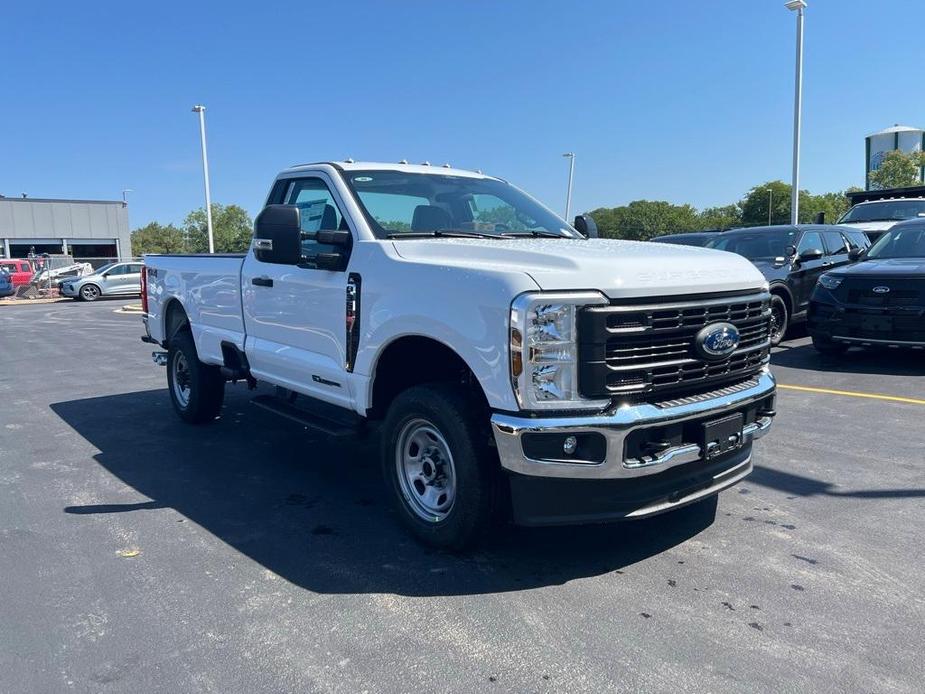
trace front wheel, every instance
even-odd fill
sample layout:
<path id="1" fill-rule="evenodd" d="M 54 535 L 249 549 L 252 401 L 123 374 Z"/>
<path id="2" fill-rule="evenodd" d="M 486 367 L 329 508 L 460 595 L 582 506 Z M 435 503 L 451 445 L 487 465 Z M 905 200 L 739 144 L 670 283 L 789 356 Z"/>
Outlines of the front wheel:
<path id="1" fill-rule="evenodd" d="M 481 438 L 480 409 L 458 389 L 447 385 L 425 385 L 411 388 L 400 394 L 390 407 L 383 426 L 382 447 L 383 472 L 403 524 L 421 541 L 440 548 L 461 549 L 478 539 L 489 527 L 494 514 L 495 478 L 490 461 L 490 451 Z"/>
<path id="2" fill-rule="evenodd" d="M 225 381 L 217 367 L 202 363 L 199 359 L 192 336 L 188 331 L 182 331 L 170 341 L 167 366 L 168 388 L 173 406 L 178 415 L 187 423 L 200 424 L 214 420 L 219 414 L 223 402 Z"/>
<path id="3" fill-rule="evenodd" d="M 771 296 L 770 305 L 771 316 L 770 331 L 770 341 L 772 346 L 777 346 L 783 340 L 789 325 L 789 313 L 786 304 L 781 296 L 775 294 Z"/>
<path id="4" fill-rule="evenodd" d="M 89 302 L 97 300 L 101 294 L 101 290 L 95 285 L 91 284 L 87 284 L 80 288 L 79 295 L 80 300 Z"/>

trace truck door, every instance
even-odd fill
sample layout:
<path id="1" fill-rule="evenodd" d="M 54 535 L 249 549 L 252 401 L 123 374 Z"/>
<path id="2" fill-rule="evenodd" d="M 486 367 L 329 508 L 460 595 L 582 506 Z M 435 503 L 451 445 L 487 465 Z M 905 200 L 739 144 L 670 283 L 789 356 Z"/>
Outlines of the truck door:
<path id="1" fill-rule="evenodd" d="M 345 374 L 347 272 L 318 269 L 309 265 L 293 266 L 260 262 L 251 250 L 247 255 L 242 268 L 242 296 L 246 338 L 245 348 L 253 376 L 337 405 L 351 408 L 353 400 Z M 333 251 L 332 247 L 317 242 L 313 237 L 320 230 L 351 230 L 343 214 L 344 207 L 324 174 L 289 179 L 281 198 L 270 201 L 297 205 L 301 210 L 301 226 L 307 237 L 302 243 L 304 256 Z"/>

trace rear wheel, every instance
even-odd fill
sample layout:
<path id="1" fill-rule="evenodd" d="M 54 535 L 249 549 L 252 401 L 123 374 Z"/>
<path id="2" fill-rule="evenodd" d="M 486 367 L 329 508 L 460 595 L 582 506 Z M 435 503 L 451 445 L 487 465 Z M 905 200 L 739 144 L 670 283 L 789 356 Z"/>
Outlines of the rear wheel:
<path id="1" fill-rule="evenodd" d="M 382 447 L 383 472 L 403 524 L 420 540 L 432 546 L 459 550 L 477 540 L 489 527 L 494 514 L 495 478 L 488 447 L 483 443 L 479 408 L 454 387 L 445 385 L 429 385 L 410 388 L 399 395 L 390 407 L 383 426 Z"/>
<path id="2" fill-rule="evenodd" d="M 79 291 L 79 298 L 83 301 L 94 301 L 100 297 L 102 291 L 96 285 L 90 284 L 86 284 L 81 287 Z"/>
<path id="3" fill-rule="evenodd" d="M 777 346 L 783 340 L 789 325 L 789 314 L 786 303 L 780 295 L 772 294 L 770 302 L 771 317 L 770 332 L 770 340 L 772 346 Z"/>
<path id="4" fill-rule="evenodd" d="M 168 388 L 175 411 L 185 421 L 192 424 L 200 424 L 214 420 L 219 414 L 223 402 L 225 381 L 218 367 L 203 364 L 199 359 L 192 336 L 187 329 L 175 336 L 170 342 L 167 367 Z"/>
<path id="5" fill-rule="evenodd" d="M 827 337 L 815 335 L 813 335 L 812 340 L 814 348 L 820 353 L 824 355 L 839 355 L 844 353 L 848 347 L 846 344 L 836 342 Z"/>

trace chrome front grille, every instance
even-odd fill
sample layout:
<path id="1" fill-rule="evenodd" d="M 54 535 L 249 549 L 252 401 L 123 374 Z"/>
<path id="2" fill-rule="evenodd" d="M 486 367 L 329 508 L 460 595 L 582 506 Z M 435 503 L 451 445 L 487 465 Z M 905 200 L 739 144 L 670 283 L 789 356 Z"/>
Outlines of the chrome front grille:
<path id="1" fill-rule="evenodd" d="M 642 304 L 617 304 L 582 309 L 579 320 L 579 389 L 584 396 L 593 398 L 622 396 L 626 399 L 657 400 L 670 393 L 687 395 L 714 389 L 720 384 L 740 380 L 760 370 L 768 359 L 770 347 L 770 324 L 769 295 L 765 293 L 749 293 L 700 299 L 682 299 Z M 699 356 L 694 347 L 696 335 L 704 326 L 724 322 L 734 324 L 740 333 L 740 344 L 730 356 L 709 361 Z"/>

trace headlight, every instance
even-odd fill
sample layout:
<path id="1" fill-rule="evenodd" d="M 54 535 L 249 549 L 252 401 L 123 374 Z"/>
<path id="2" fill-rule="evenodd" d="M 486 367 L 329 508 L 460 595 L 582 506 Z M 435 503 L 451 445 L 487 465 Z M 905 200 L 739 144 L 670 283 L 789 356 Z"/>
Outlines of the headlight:
<path id="1" fill-rule="evenodd" d="M 544 409 L 549 410 L 600 408 L 608 404 L 609 400 L 591 400 L 581 397 L 578 392 L 578 369 L 577 320 L 579 307 L 609 303 L 605 296 L 596 292 L 575 293 L 530 293 L 519 296 L 512 304 L 510 328 L 510 366 L 512 383 L 519 405 L 526 410 Z"/>
<path id="2" fill-rule="evenodd" d="M 821 286 L 829 290 L 834 290 L 838 288 L 843 281 L 842 277 L 825 274 L 820 276 L 818 281 Z"/>

